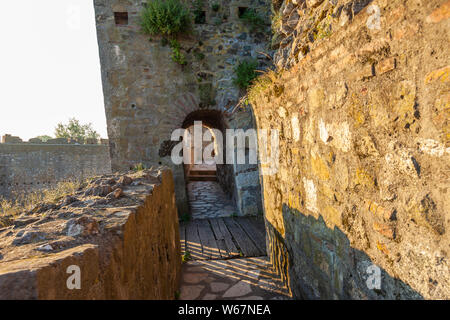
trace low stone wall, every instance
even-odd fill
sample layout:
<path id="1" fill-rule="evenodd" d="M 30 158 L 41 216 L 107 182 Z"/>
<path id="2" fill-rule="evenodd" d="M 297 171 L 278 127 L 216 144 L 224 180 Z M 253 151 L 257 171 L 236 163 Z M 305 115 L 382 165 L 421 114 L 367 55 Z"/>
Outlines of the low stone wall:
<path id="1" fill-rule="evenodd" d="M 14 192 L 25 192 L 50 187 L 61 181 L 68 180 L 78 180 L 97 175 L 111 173 L 111 164 L 108 146 L 103 145 L 43 144 L 27 144 L 23 143 L 13 144 L 5 143 L 7 144 L 0 144 L 0 196 L 8 198 Z"/>
<path id="2" fill-rule="evenodd" d="M 0 299 L 174 299 L 178 290 L 181 265 L 178 222 L 175 200 L 173 178 L 170 171 L 157 169 L 124 176 L 104 176 L 94 180 L 85 188 L 55 204 L 42 204 L 30 212 L 10 221 L 10 226 L 0 228 Z M 76 275 L 80 277 L 80 288 L 77 289 Z M 2 217 L 4 225 L 8 217 Z"/>
<path id="3" fill-rule="evenodd" d="M 448 48 L 450 23 L 450 2 L 446 0 L 415 1 L 377 0 L 342 24 L 336 24 L 330 14 L 330 23 L 338 29 L 317 44 L 290 69 L 278 73 L 278 78 L 260 87 L 253 104 L 259 128 L 279 129 L 280 135 L 280 165 L 277 175 L 263 177 L 263 194 L 268 233 L 268 250 L 272 260 L 288 282 L 295 296 L 316 299 L 450 299 L 449 238 L 450 216 L 449 178 L 450 149 L 448 113 L 450 85 Z M 323 3 L 323 1 L 306 1 L 306 5 Z M 304 9 L 305 1 L 294 1 Z"/>

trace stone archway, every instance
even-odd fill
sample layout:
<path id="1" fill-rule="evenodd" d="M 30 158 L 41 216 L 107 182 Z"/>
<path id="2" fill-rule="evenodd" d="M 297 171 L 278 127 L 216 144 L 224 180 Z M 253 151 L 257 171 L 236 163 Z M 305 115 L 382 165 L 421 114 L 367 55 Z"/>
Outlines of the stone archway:
<path id="1" fill-rule="evenodd" d="M 210 149 L 210 156 L 221 153 L 224 161 L 226 141 L 219 142 L 215 139 L 225 139 L 226 135 L 226 126 L 223 115 L 220 111 L 207 109 L 201 109 L 192 112 L 186 116 L 183 122 L 182 128 L 187 129 L 190 135 L 194 136 L 194 127 L 201 125 L 201 132 L 202 138 L 208 130 L 212 141 L 204 141 L 198 146 L 191 145 L 191 164 L 184 164 L 185 179 L 190 211 L 193 218 L 213 218 L 229 216 L 238 214 L 238 210 L 236 204 L 236 187 L 234 169 L 232 165 L 221 162 L 217 163 L 210 163 L 202 157 L 201 163 L 195 163 L 194 158 L 195 148 L 201 148 L 197 152 L 203 156 L 208 145 L 213 144 L 213 148 Z M 216 137 L 217 130 L 221 132 L 220 137 Z"/>

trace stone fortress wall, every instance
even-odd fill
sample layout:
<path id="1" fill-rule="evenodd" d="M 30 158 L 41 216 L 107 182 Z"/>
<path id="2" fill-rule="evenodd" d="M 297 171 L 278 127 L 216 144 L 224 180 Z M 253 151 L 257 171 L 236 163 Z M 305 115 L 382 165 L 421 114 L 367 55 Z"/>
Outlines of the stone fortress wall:
<path id="1" fill-rule="evenodd" d="M 278 174 L 261 177 L 264 213 L 266 220 L 269 255 L 296 297 L 312 299 L 397 299 L 450 298 L 449 246 L 448 147 L 449 62 L 447 51 L 450 9 L 449 0 L 274 0 L 279 33 L 271 42 L 269 30 L 253 33 L 238 19 L 241 8 L 254 7 L 263 12 L 269 13 L 270 1 L 220 1 L 220 12 L 211 11 L 212 1 L 205 1 L 205 23 L 194 25 L 194 34 L 178 39 L 189 63 L 182 68 L 171 60 L 169 46 L 164 46 L 160 37 L 140 34 L 138 20 L 145 1 L 119 0 L 94 0 L 113 170 L 127 170 L 141 162 L 148 165 L 167 164 L 174 172 L 178 212 L 182 213 L 187 209 L 183 167 L 172 165 L 170 136 L 175 129 L 192 124 L 192 120 L 204 120 L 212 127 L 278 129 L 280 133 L 280 164 Z M 233 70 L 240 60 L 252 56 L 258 59 L 262 68 L 272 63 L 258 52 L 267 52 L 269 42 L 278 48 L 274 56 L 274 63 L 279 69 L 272 85 L 264 84 L 254 96 L 252 108 L 234 108 L 241 94 L 232 84 Z M 260 212 L 259 173 L 257 166 L 233 165 L 222 170 L 222 184 L 230 187 L 242 215 Z M 381 287 L 371 280 L 375 280 L 380 269 Z"/>
<path id="2" fill-rule="evenodd" d="M 268 233 L 269 255 L 289 284 L 295 296 L 311 299 L 450 299 L 450 271 L 449 267 L 450 223 L 449 171 L 450 157 L 449 105 L 450 101 L 450 63 L 448 50 L 450 23 L 450 0 L 378 0 L 374 1 L 298 0 L 294 1 L 277 1 L 280 20 L 279 48 L 275 56 L 275 64 L 284 68 L 272 84 L 260 89 L 253 104 L 258 126 L 277 128 L 280 132 L 280 167 L 277 175 L 264 177 L 263 194 Z"/>
<path id="3" fill-rule="evenodd" d="M 270 40 L 270 0 L 230 0 L 222 1 L 204 0 L 202 9 L 206 21 L 194 24 L 192 33 L 178 37 L 182 53 L 186 55 L 187 65 L 181 66 L 171 60 L 171 48 L 158 36 L 143 35 L 140 31 L 139 16 L 146 2 L 134 0 L 94 0 L 102 73 L 102 77 L 113 170 L 128 170 L 139 162 L 149 166 L 162 164 L 171 167 L 174 173 L 178 209 L 180 214 L 188 211 L 184 173 L 182 166 L 174 166 L 171 160 L 171 135 L 174 130 L 182 127 L 192 120 L 201 120 L 212 127 L 223 130 L 236 128 L 245 130 L 256 127 L 251 109 L 234 109 L 240 97 L 239 89 L 233 85 L 234 69 L 240 61 L 250 58 L 257 58 L 263 70 L 271 61 L 259 52 L 267 52 L 267 46 Z M 218 168 L 218 175 L 222 185 L 229 192 L 236 202 L 240 215 L 262 214 L 258 165 L 225 165 Z M 266 30 L 253 32 L 238 16 L 246 8 L 254 8 L 267 18 Z M 194 6 L 195 1 L 187 1 L 187 5 Z M 213 9 L 213 4 L 219 4 L 218 10 Z"/>
<path id="4" fill-rule="evenodd" d="M 111 173 L 111 168 L 109 150 L 106 139 L 99 142 L 94 141 L 87 141 L 92 144 L 82 145 L 71 143 L 65 139 L 54 139 L 50 140 L 45 143 L 37 139 L 32 139 L 28 142 L 24 142 L 19 137 L 15 137 L 8 135 L 4 135 L 0 144 L 0 197 L 8 198 L 12 196 L 14 192 L 27 192 L 43 188 L 49 188 L 62 181 L 82 179 L 97 175 Z"/>

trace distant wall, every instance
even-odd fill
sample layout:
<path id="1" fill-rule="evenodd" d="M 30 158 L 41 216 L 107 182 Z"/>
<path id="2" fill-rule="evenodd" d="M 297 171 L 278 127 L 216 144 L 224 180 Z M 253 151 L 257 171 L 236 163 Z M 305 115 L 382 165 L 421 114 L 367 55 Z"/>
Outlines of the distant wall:
<path id="1" fill-rule="evenodd" d="M 102 145 L 77 145 L 69 144 L 65 145 L 37 144 L 28 144 L 24 143 L 12 144 L 0 144 L 0 196 L 6 197 L 10 197 L 12 192 L 17 191 L 27 191 L 50 187 L 56 183 L 64 180 L 81 179 L 94 175 L 105 174 L 111 172 L 111 166 L 108 146 Z"/>

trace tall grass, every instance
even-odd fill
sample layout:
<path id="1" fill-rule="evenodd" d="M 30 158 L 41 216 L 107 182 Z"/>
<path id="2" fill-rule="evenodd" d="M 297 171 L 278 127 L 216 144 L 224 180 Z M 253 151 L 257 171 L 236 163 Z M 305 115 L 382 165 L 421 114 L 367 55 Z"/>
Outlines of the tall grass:
<path id="1" fill-rule="evenodd" d="M 74 194 L 78 189 L 84 185 L 85 182 L 67 181 L 58 183 L 57 185 L 51 188 L 39 190 L 28 193 L 17 193 L 13 194 L 13 200 L 11 200 L 0 198 L 0 228 L 2 225 L 2 220 L 4 225 L 6 220 L 12 220 L 22 213 L 32 211 L 38 204 L 47 203 L 55 204 L 61 199 L 68 195 Z"/>

